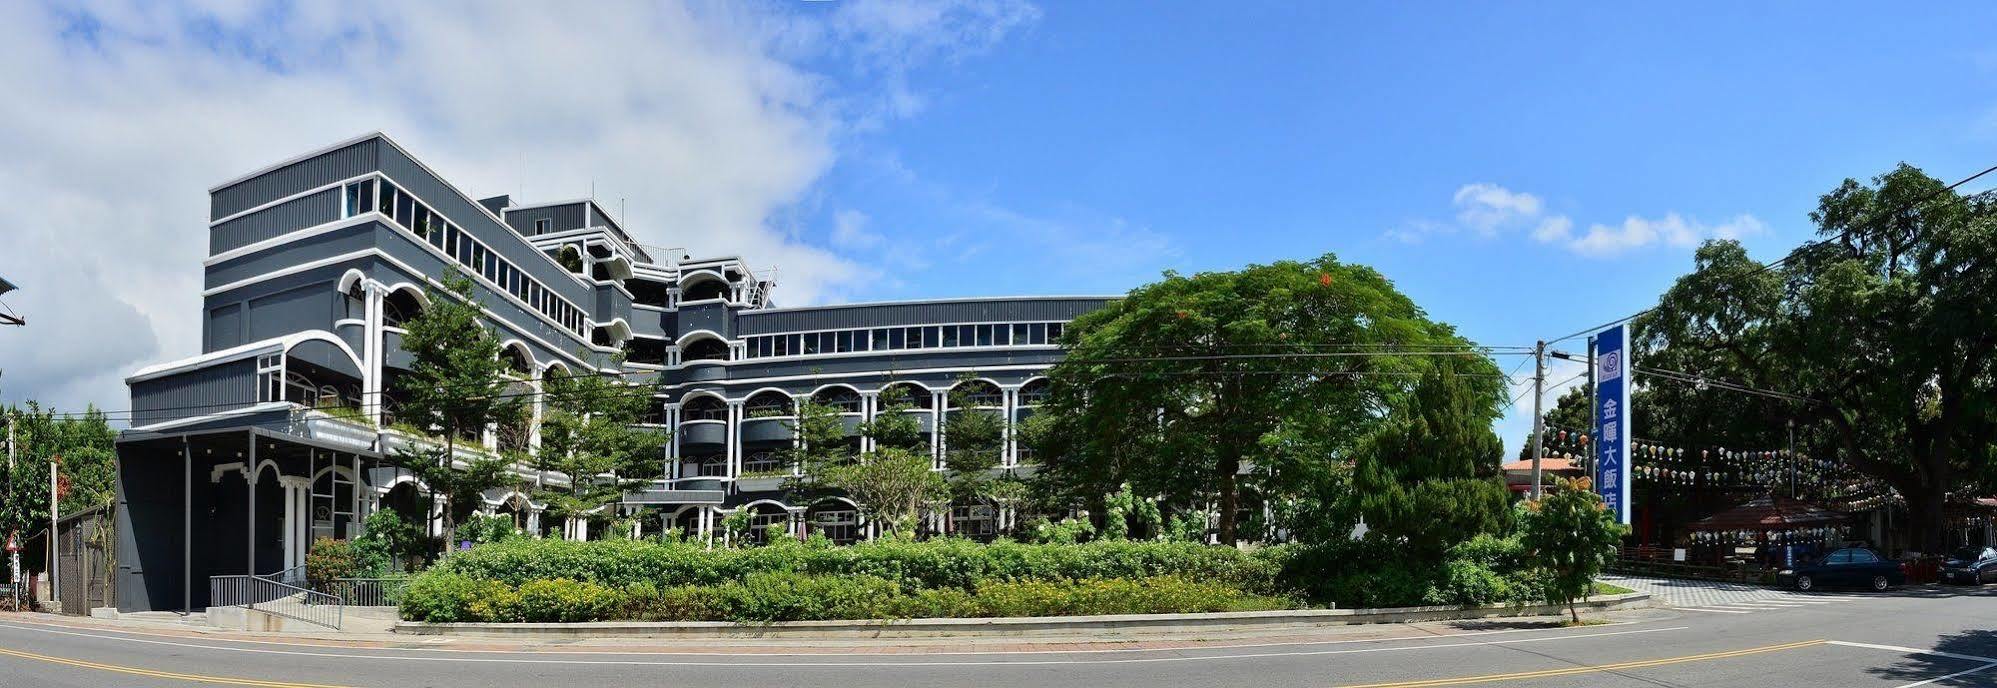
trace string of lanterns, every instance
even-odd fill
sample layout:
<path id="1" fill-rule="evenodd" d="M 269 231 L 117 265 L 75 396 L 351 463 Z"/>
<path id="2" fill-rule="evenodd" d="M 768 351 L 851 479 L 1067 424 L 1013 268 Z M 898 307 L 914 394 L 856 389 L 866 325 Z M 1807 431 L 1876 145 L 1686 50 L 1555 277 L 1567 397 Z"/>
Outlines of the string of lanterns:
<path id="1" fill-rule="evenodd" d="M 1651 441 L 1635 440 L 1630 448 L 1631 482 L 1649 489 L 1670 492 L 1699 489 L 1716 490 L 1762 491 L 1788 487 L 1793 479 L 1800 496 L 1821 501 L 1859 500 L 1885 493 L 1879 483 L 1837 462 L 1797 454 L 1785 449 L 1749 450 L 1714 447 L 1692 449 L 1668 446 Z M 1589 433 L 1549 428 L 1541 436 L 1543 456 L 1568 460 L 1586 474 L 1593 474 L 1593 455 Z"/>

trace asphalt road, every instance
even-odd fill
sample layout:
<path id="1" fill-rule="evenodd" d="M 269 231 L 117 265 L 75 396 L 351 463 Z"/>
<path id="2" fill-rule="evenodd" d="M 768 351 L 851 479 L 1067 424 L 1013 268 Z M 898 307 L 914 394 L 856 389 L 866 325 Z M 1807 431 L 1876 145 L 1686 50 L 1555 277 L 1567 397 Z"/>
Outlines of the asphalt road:
<path id="1" fill-rule="evenodd" d="M 1800 597 L 1755 590 L 1726 591 L 1676 585 L 1664 594 L 1665 608 L 1610 614 L 1603 624 L 1568 628 L 1504 621 L 1423 625 L 1432 634 L 1383 640 L 1355 638 L 1301 642 L 1227 641 L 1195 648 L 1036 652 L 786 653 L 768 648 L 752 653 L 607 651 L 541 644 L 530 649 L 456 650 L 407 645 L 366 648 L 300 644 L 282 639 L 240 640 L 53 625 L 18 616 L 0 616 L 0 687 L 59 687 L 234 685 L 263 686 L 527 686 L 553 688 L 633 685 L 958 687 L 1063 686 L 1158 688 L 1189 686 L 1285 687 L 1498 685 L 1575 687 L 1672 686 L 1997 686 L 1997 588 L 1910 588 L 1886 594 L 1844 593 Z"/>

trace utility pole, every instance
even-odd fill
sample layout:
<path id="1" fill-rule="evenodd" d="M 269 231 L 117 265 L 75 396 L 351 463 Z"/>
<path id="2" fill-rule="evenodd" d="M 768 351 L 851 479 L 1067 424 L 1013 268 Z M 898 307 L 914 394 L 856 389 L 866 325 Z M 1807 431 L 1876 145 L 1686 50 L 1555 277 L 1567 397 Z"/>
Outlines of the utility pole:
<path id="1" fill-rule="evenodd" d="M 49 501 L 48 559 L 46 566 L 49 573 L 50 598 L 60 610 L 61 605 L 59 594 L 59 566 L 57 541 L 58 501 L 58 478 L 60 462 L 60 455 L 53 455 L 50 462 Z"/>
<path id="2" fill-rule="evenodd" d="M 1798 460 L 1794 448 L 1794 421 L 1792 417 L 1787 422 L 1787 436 L 1789 472 L 1789 480 L 1792 500 L 1798 497 L 1796 480 L 1797 476 Z"/>
<path id="3" fill-rule="evenodd" d="M 1584 395 L 1589 411 L 1589 423 L 1586 429 L 1587 441 L 1587 457 L 1584 463 L 1586 475 L 1594 482 L 1598 495 L 1601 489 L 1599 481 L 1595 479 L 1595 462 L 1598 456 L 1598 445 L 1602 438 L 1593 436 L 1597 428 L 1595 388 L 1596 384 L 1595 351 L 1595 337 L 1591 335 L 1587 340 L 1586 361 L 1586 384 Z"/>
<path id="4" fill-rule="evenodd" d="M 19 530 L 9 527 L 6 534 L 9 559 L 10 582 L 15 610 L 20 609 L 20 557 L 16 540 Z M 14 414 L 10 407 L 4 410 L 7 426 L 7 495 L 12 498 L 14 486 L 14 473 L 16 452 Z"/>
<path id="5" fill-rule="evenodd" d="M 1542 407 L 1545 377 L 1545 357 L 1546 341 L 1540 340 L 1535 344 L 1534 355 L 1535 370 L 1534 381 L 1533 427 L 1531 451 L 1530 489 L 1529 496 L 1535 500 L 1541 497 L 1542 489 L 1542 458 L 1544 423 Z"/>

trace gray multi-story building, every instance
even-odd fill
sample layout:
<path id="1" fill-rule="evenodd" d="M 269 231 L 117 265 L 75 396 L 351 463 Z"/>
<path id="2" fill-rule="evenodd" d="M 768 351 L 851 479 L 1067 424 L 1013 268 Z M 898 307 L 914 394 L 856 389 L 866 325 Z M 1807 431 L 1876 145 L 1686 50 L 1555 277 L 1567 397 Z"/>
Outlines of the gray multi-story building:
<path id="1" fill-rule="evenodd" d="M 472 276 L 486 323 L 502 339 L 515 390 L 533 399 L 548 375 L 613 373 L 654 393 L 649 425 L 674 431 L 662 457 L 664 478 L 596 519 L 545 520 L 528 491 L 501 488 L 482 495 L 482 512 L 508 514 L 538 537 L 599 538 L 610 516 L 634 517 L 644 533 L 670 528 L 709 537 L 728 514 L 746 510 L 758 531 L 771 525 L 851 542 L 873 533 L 849 500 L 823 494 L 806 503 L 785 490 L 796 415 L 806 402 L 837 407 L 849 431 L 884 409 L 883 394 L 910 400 L 942 470 L 942 419 L 955 412 L 999 413 L 1007 425 L 1002 471 L 1032 470 L 1012 431 L 1045 394 L 1044 370 L 1061 355 L 1056 343 L 1066 322 L 1105 303 L 1106 297 L 974 298 L 785 308 L 774 303 L 775 280 L 736 257 L 708 258 L 653 254 L 593 199 L 524 204 L 504 196 L 478 199 L 468 196 L 383 134 L 375 132 L 293 158 L 210 188 L 209 252 L 204 264 L 202 354 L 142 369 L 129 377 L 133 426 L 119 436 L 118 606 L 125 611 L 206 607 L 210 577 L 283 572 L 301 567 L 312 538 L 355 536 L 368 513 L 388 507 L 434 525 L 435 506 L 421 480 L 384 459 L 424 438 L 395 425 L 397 380 L 411 368 L 402 329 L 454 269 Z M 928 527 L 975 537 L 999 532 L 1015 515 L 969 503 L 940 514 Z M 463 451 L 466 458 L 508 443 L 538 444 L 532 430 L 519 437 L 493 432 Z M 570 477 L 518 466 L 522 484 L 565 484 Z"/>

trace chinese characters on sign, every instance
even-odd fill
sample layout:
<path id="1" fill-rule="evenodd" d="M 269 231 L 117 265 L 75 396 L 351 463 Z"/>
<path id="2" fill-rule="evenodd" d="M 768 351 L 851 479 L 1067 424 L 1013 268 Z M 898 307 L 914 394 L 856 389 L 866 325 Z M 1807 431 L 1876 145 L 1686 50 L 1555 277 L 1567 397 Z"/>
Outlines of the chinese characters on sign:
<path id="1" fill-rule="evenodd" d="M 1615 325 L 1596 336 L 1595 424 L 1596 486 L 1607 507 L 1615 513 L 1620 523 L 1630 524 L 1628 449 L 1630 443 L 1630 425 L 1628 417 L 1630 387 L 1626 373 L 1629 368 L 1628 325 Z"/>

